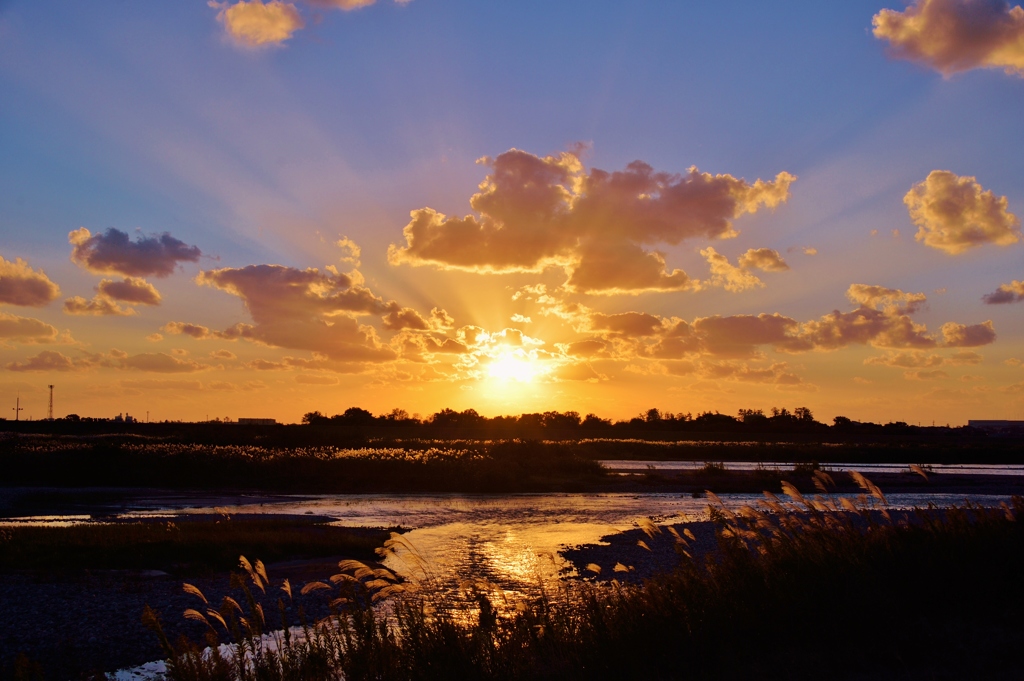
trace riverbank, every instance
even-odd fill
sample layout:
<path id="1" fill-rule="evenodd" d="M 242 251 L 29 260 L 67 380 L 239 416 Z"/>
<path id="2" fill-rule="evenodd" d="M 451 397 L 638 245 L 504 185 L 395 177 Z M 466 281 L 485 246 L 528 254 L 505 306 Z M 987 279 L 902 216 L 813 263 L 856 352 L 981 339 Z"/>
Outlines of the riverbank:
<path id="1" fill-rule="evenodd" d="M 329 527 L 323 518 L 193 516 L 149 521 L 124 521 L 107 525 L 6 528 L 0 538 L 0 603 L 6 616 L 0 619 L 0 678 L 11 678 L 20 655 L 46 679 L 82 679 L 164 657 L 155 634 L 144 626 L 140 617 L 147 605 L 156 611 L 172 641 L 182 636 L 201 640 L 206 627 L 182 617 L 184 610 L 202 605 L 196 597 L 182 592 L 182 582 L 189 582 L 218 602 L 224 594 L 244 601 L 244 596 L 231 579 L 243 551 L 253 559 L 264 558 L 276 584 L 286 577 L 295 585 L 294 600 L 271 588 L 265 596 L 257 592 L 266 612 L 277 618 L 279 597 L 287 603 L 286 617 L 291 625 L 328 615 L 324 599 L 299 593 L 306 581 L 322 580 L 336 572 L 340 559 L 372 560 L 389 534 L 387 530 Z"/>

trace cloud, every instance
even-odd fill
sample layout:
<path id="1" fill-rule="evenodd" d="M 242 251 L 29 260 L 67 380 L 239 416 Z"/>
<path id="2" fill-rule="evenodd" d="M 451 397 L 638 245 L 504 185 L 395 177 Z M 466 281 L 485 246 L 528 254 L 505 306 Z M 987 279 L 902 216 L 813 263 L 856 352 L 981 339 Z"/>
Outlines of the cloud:
<path id="1" fill-rule="evenodd" d="M 201 390 L 203 386 L 200 381 L 171 380 L 161 379 L 127 379 L 120 381 L 120 385 L 124 388 L 132 390 Z"/>
<path id="2" fill-rule="evenodd" d="M 351 264 L 355 267 L 360 267 L 361 248 L 353 241 L 347 237 L 343 237 L 334 244 L 344 252 L 339 261 Z"/>
<path id="3" fill-rule="evenodd" d="M 225 349 L 218 349 L 210 352 L 210 357 L 217 359 L 230 360 L 237 359 L 237 355 Z"/>
<path id="4" fill-rule="evenodd" d="M 81 370 L 88 367 L 75 362 L 72 358 L 66 356 L 59 352 L 46 350 L 22 362 L 11 362 L 6 365 L 6 369 L 10 371 L 21 372 L 67 372 Z"/>
<path id="5" fill-rule="evenodd" d="M 647 337 L 657 335 L 663 328 L 664 322 L 660 317 L 646 313 L 634 312 L 621 313 L 609 315 L 601 313 L 593 313 L 589 315 L 589 331 L 604 333 L 608 335 L 623 336 L 631 338 Z"/>
<path id="6" fill-rule="evenodd" d="M 71 260 L 88 271 L 98 274 L 116 274 L 128 277 L 150 276 L 163 277 L 171 275 L 180 262 L 197 262 L 202 254 L 197 246 L 189 246 L 165 232 L 159 236 L 139 237 L 133 242 L 127 233 L 111 228 L 94 236 L 86 227 L 69 232 L 68 238 L 72 246 Z"/>
<path id="7" fill-rule="evenodd" d="M 692 168 L 682 175 L 659 172 L 637 160 L 621 171 L 585 170 L 576 151 L 542 158 L 513 148 L 494 159 L 481 159 L 491 170 L 469 202 L 476 215 L 450 218 L 430 208 L 415 210 L 403 231 L 406 244 L 389 246 L 388 257 L 392 264 L 424 265 L 486 273 L 538 272 L 550 267 L 560 268 L 567 274 L 566 288 L 577 292 L 606 294 L 695 289 L 698 285 L 679 269 L 668 270 L 663 253 L 645 248 L 658 243 L 676 244 L 691 238 L 715 239 L 735 236 L 732 220 L 765 207 L 772 208 L 786 201 L 793 176 L 783 171 L 774 180 L 750 182 L 727 175 L 711 175 Z"/>
<path id="8" fill-rule="evenodd" d="M 1008 284 L 1001 284 L 996 291 L 983 296 L 983 301 L 987 304 L 1000 304 L 1024 301 L 1024 281 L 1013 280 Z"/>
<path id="9" fill-rule="evenodd" d="M 380 343 L 372 327 L 359 324 L 353 315 L 388 312 L 390 306 L 361 285 L 362 277 L 356 272 L 344 274 L 329 266 L 324 273 L 315 268 L 299 269 L 278 265 L 250 265 L 243 268 L 226 268 L 200 272 L 195 281 L 239 297 L 253 318 L 254 325 L 237 325 L 221 332 L 211 332 L 204 327 L 174 322 L 163 328 L 170 333 L 187 333 L 195 337 L 243 338 L 271 346 L 313 351 L 338 360 L 379 362 L 394 359 L 396 355 L 392 349 Z"/>
<path id="10" fill-rule="evenodd" d="M 105 279 L 100 282 L 97 288 L 98 292 L 110 299 L 132 304 L 138 304 L 154 306 L 161 304 L 161 296 L 155 287 L 144 279 L 133 277 L 125 277 L 121 282 Z"/>
<path id="11" fill-rule="evenodd" d="M 997 197 L 990 191 L 984 190 L 974 177 L 958 176 L 949 171 L 933 170 L 924 181 L 914 186 L 904 197 L 911 219 L 918 228 L 915 239 L 927 245 L 954 255 L 987 243 L 1005 246 L 1020 241 L 1020 220 L 1008 210 L 1007 197 Z"/>
<path id="12" fill-rule="evenodd" d="M 0 312 L 0 341 L 18 342 L 26 344 L 53 343 L 58 341 L 58 329 L 37 319 L 18 316 Z"/>
<path id="13" fill-rule="evenodd" d="M 977 365 L 984 359 L 981 355 L 972 351 L 958 351 L 947 357 L 935 354 L 927 354 L 923 352 L 891 352 L 885 355 L 867 358 L 863 364 L 908 369 L 933 368 L 946 365 Z"/>
<path id="14" fill-rule="evenodd" d="M 186 335 L 199 340 L 204 340 L 212 338 L 222 338 L 221 332 L 212 331 L 207 327 L 189 323 L 171 321 L 164 325 L 160 330 L 173 335 Z"/>
<path id="15" fill-rule="evenodd" d="M 738 260 L 738 265 L 744 269 L 759 269 L 763 271 L 770 272 L 785 271 L 790 269 L 789 266 L 777 251 L 769 248 L 760 248 L 758 249 L 750 249 L 740 256 Z"/>
<path id="16" fill-rule="evenodd" d="M 1002 68 L 1006 73 L 1024 76 L 1024 10 L 1019 6 L 1012 7 L 1004 0 L 918 0 L 903 12 L 885 9 L 873 16 L 874 36 L 887 41 L 894 56 L 926 65 L 948 76 L 954 73 L 979 68 Z"/>
<path id="17" fill-rule="evenodd" d="M 848 288 L 847 296 L 851 301 L 865 307 L 896 315 L 912 314 L 923 307 L 927 299 L 924 293 L 906 293 L 900 290 L 875 285 L 853 284 Z"/>
<path id="18" fill-rule="evenodd" d="M 321 6 L 332 7 L 346 11 L 354 10 L 370 6 L 376 3 L 376 0 L 307 0 L 311 4 Z M 408 4 L 412 0 L 394 0 L 398 4 Z"/>
<path id="19" fill-rule="evenodd" d="M 944 345 L 948 347 L 976 347 L 990 344 L 995 341 L 996 335 L 992 321 L 989 320 L 980 324 L 967 325 L 951 322 L 944 324 L 941 328 L 944 339 Z"/>
<path id="20" fill-rule="evenodd" d="M 699 252 L 708 261 L 711 271 L 710 285 L 723 287 L 726 291 L 739 292 L 754 288 L 762 288 L 766 285 L 759 278 L 740 267 L 734 266 L 729 262 L 727 257 L 718 253 L 711 246 Z"/>
<path id="21" fill-rule="evenodd" d="M 382 317 L 383 328 L 396 331 L 404 329 L 421 330 L 426 330 L 430 329 L 430 324 L 415 310 L 411 308 L 402 307 L 396 303 L 393 303 L 388 306 L 388 313 Z"/>
<path id="22" fill-rule="evenodd" d="M 304 27 L 304 22 L 296 6 L 292 3 L 275 0 L 265 3 L 260 0 L 241 0 L 231 6 L 226 3 L 209 2 L 209 6 L 218 10 L 217 20 L 221 22 L 227 35 L 239 45 L 252 48 L 281 45 L 297 31 Z"/>
<path id="23" fill-rule="evenodd" d="M 921 381 L 943 379 L 949 378 L 948 372 L 941 370 L 914 370 L 912 371 L 904 371 L 904 377 L 908 380 L 914 380 Z"/>
<path id="24" fill-rule="evenodd" d="M 166 373 L 187 373 L 205 370 L 211 367 L 191 360 L 182 360 L 165 353 L 143 353 L 121 358 L 120 363 L 123 368 L 147 372 Z"/>
<path id="25" fill-rule="evenodd" d="M 137 314 L 134 309 L 119 306 L 116 302 L 103 295 L 97 295 L 90 300 L 77 296 L 65 300 L 63 310 L 66 314 L 80 316 L 131 316 Z"/>
<path id="26" fill-rule="evenodd" d="M 34 270 L 22 258 L 17 258 L 12 262 L 7 260 L 0 256 L 0 304 L 35 307 L 42 307 L 56 299 L 60 293 L 58 285 L 51 281 L 42 270 Z"/>
<path id="27" fill-rule="evenodd" d="M 854 344 L 897 350 L 922 350 L 943 347 L 974 347 L 988 344 L 996 340 L 992 321 L 971 325 L 949 322 L 942 327 L 941 342 L 923 326 L 909 317 L 927 303 L 925 295 L 878 286 L 855 284 L 848 287 L 847 296 L 858 307 L 848 312 L 836 310 L 819 318 L 803 322 L 778 314 L 714 316 L 685 320 L 635 312 L 607 315 L 583 309 L 578 315 L 588 322 L 578 327 L 578 331 L 597 333 L 602 344 L 579 345 L 572 354 L 599 352 L 623 358 L 634 356 L 665 360 L 704 356 L 742 359 L 762 356 L 761 348 L 767 346 L 779 352 L 834 351 Z M 952 355 L 946 363 L 972 363 L 979 355 L 964 352 Z M 559 344 L 567 355 L 572 344 Z M 904 366 L 895 360 L 888 360 L 894 365 Z M 868 363 L 888 363 L 881 360 L 873 360 Z"/>
<path id="28" fill-rule="evenodd" d="M 327 376 L 308 374 L 298 374 L 295 378 L 296 382 L 309 385 L 336 385 L 339 383 L 339 379 L 334 376 Z"/>

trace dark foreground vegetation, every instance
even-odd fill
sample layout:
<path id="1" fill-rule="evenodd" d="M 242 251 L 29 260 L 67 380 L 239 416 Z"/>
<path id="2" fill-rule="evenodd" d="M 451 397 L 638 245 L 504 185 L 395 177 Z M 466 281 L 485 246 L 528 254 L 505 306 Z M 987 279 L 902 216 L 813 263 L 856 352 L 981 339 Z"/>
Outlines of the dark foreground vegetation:
<path id="1" fill-rule="evenodd" d="M 173 680 L 384 679 L 749 679 L 944 679 L 1021 678 L 1024 669 L 1024 531 L 1017 519 L 1024 511 L 1022 498 L 999 510 L 969 507 L 924 511 L 903 518 L 825 499 L 810 500 L 790 490 L 800 505 L 785 506 L 769 499 L 770 513 L 747 508 L 735 515 L 723 509 L 713 512 L 719 549 L 703 559 L 690 559 L 687 534 L 676 534 L 680 558 L 677 568 L 639 584 L 572 584 L 561 592 L 499 609 L 471 584 L 466 587 L 477 604 L 471 609 L 427 591 L 404 590 L 389 572 L 346 561 L 329 581 L 308 583 L 303 592 L 321 594 L 334 614 L 299 631 L 263 639 L 260 635 L 274 628 L 274 614 L 255 609 L 255 601 L 219 603 L 196 592 L 188 618 L 205 623 L 209 644 L 228 638 L 240 644 L 236 653 L 221 654 L 200 644 L 163 639 Z M 246 593 L 278 593 L 282 612 L 291 597 L 259 567 L 245 564 Z M 373 610 L 370 602 L 391 600 L 391 611 Z M 147 622 L 162 636 L 158 619 L 147 612 Z M 401 548 L 401 538 L 394 538 L 390 548 Z M 650 526 L 650 541 L 660 531 Z"/>
<path id="2" fill-rule="evenodd" d="M 76 496 L 87 507 L 87 497 L 103 496 L 102 489 L 203 490 L 218 494 L 236 492 L 289 493 L 502 493 L 525 492 L 650 491 L 699 492 L 709 488 L 720 491 L 755 492 L 776 487 L 785 476 L 802 489 L 811 489 L 811 471 L 832 462 L 971 463 L 1019 463 L 1024 460 L 1024 443 L 1010 438 L 981 439 L 967 444 L 906 442 L 829 444 L 697 441 L 669 442 L 634 439 L 586 439 L 574 441 L 466 440 L 459 441 L 409 440 L 376 443 L 367 447 L 232 445 L 190 443 L 133 435 L 73 436 L 22 435 L 0 439 L 0 516 L 66 512 L 78 503 L 60 503 L 58 497 Z M 702 462 L 699 471 L 647 472 L 641 475 L 614 476 L 597 461 L 606 460 L 684 460 Z M 911 475 L 885 478 L 884 485 L 902 490 L 924 486 L 935 492 L 953 477 L 937 475 L 927 484 Z M 734 461 L 768 462 L 755 471 L 727 471 L 722 463 Z M 949 491 L 985 493 L 980 488 L 969 489 L 957 482 Z M 1020 484 L 1021 479 L 1002 477 L 1001 482 Z M 971 484 L 990 484 L 981 475 Z"/>
<path id="3" fill-rule="evenodd" d="M 592 439 L 674 441 L 920 445 L 936 446 L 949 450 L 993 445 L 1004 446 L 1007 438 L 1019 442 L 1024 436 L 1020 422 L 990 422 L 984 429 L 931 424 L 925 425 L 894 421 L 883 424 L 858 421 L 839 415 L 829 424 L 819 422 L 808 408 L 741 409 L 736 416 L 716 412 L 674 413 L 651 408 L 630 419 L 615 421 L 592 414 L 583 416 L 574 411 L 486 417 L 471 409 L 460 411 L 445 408 L 423 419 L 398 408 L 380 416 L 358 407 L 352 407 L 332 416 L 316 411 L 305 414 L 301 424 L 261 424 L 250 418 L 243 423 L 221 420 L 193 423 L 168 421 L 144 423 L 131 419 L 84 418 L 73 414 L 50 421 L 0 421 L 0 433 L 65 436 L 136 435 L 174 443 L 220 445 L 257 445 L 267 447 L 359 447 L 382 443 L 413 440 L 583 440 Z"/>

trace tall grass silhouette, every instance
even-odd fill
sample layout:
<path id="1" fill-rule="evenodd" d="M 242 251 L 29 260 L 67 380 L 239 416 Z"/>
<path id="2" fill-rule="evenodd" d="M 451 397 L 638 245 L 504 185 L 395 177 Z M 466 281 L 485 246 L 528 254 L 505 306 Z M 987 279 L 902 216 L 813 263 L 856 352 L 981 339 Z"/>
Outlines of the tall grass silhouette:
<path id="1" fill-rule="evenodd" d="M 245 594 L 242 603 L 226 597 L 216 609 L 190 587 L 197 604 L 184 615 L 206 624 L 205 642 L 167 641 L 153 612 L 146 612 L 147 623 L 161 635 L 172 681 L 213 680 L 369 679 L 820 678 L 976 678 L 1024 671 L 1020 643 L 1024 642 L 1024 585 L 1019 577 L 1024 555 L 1019 518 L 1024 509 L 1024 498 L 994 509 L 971 505 L 892 512 L 881 490 L 863 476 L 856 478 L 864 493 L 855 500 L 829 494 L 834 482 L 828 473 L 814 471 L 818 494 L 807 496 L 785 482 L 784 498 L 766 492 L 762 505 L 731 510 L 708 492 L 719 548 L 701 557 L 694 552 L 692 532 L 642 523 L 642 548 L 671 541 L 680 557 L 676 569 L 636 584 L 571 580 L 510 603 L 492 603 L 490 592 L 469 580 L 462 586 L 469 598 L 452 598 L 426 578 L 406 583 L 388 569 L 356 561 L 342 561 L 337 574 L 301 587 L 304 593 L 322 593 L 330 606 L 330 616 L 291 629 L 285 616 L 293 588 L 286 580 L 274 588 L 262 564 L 243 560 L 235 582 Z M 274 634 L 255 594 L 276 593 L 280 624 Z M 404 538 L 395 534 L 383 550 L 414 564 L 420 559 Z M 594 576 L 601 568 L 591 563 L 583 573 Z M 620 563 L 610 577 L 631 569 Z"/>

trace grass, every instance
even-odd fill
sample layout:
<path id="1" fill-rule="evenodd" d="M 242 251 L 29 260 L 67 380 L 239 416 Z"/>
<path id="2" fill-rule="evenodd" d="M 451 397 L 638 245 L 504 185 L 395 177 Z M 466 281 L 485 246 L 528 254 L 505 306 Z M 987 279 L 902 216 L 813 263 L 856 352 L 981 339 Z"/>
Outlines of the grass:
<path id="1" fill-rule="evenodd" d="M 289 583 L 273 584 L 260 564 L 244 564 L 245 603 L 225 600 L 218 606 L 199 594 L 188 617 L 205 623 L 208 644 L 230 639 L 238 645 L 231 654 L 208 649 L 201 643 L 163 639 L 172 681 L 331 679 L 522 679 L 781 678 L 1020 678 L 1024 668 L 1024 532 L 1017 520 L 1024 511 L 1024 498 L 996 510 L 972 506 L 930 509 L 899 517 L 884 510 L 882 492 L 866 479 L 858 480 L 866 494 L 857 504 L 829 497 L 830 477 L 818 471 L 814 476 L 823 494 L 806 498 L 791 485 L 783 485 L 791 503 L 767 494 L 765 508 L 731 512 L 717 504 L 711 507 L 720 549 L 705 559 L 693 560 L 686 535 L 645 525 L 649 540 L 675 541 L 680 558 L 677 569 L 637 585 L 573 582 L 543 596 L 498 609 L 471 581 L 466 586 L 473 608 L 429 590 L 407 590 L 392 574 L 350 561 L 342 562 L 339 574 L 304 587 L 330 601 L 333 615 L 319 622 L 307 622 L 301 632 L 266 636 L 273 619 L 256 605 L 255 591 L 277 594 L 282 614 L 292 596 Z M 386 545 L 388 550 L 409 549 L 397 535 Z M 162 636 L 156 616 L 147 611 L 147 622 Z"/>
<path id="2" fill-rule="evenodd" d="M 333 447 L 277 447 L 139 442 L 137 438 L 59 438 L 27 436 L 0 441 L 0 462 L 6 486 L 85 487 L 138 487 L 212 489 L 253 489 L 288 492 L 498 492 L 543 491 L 580 487 L 603 480 L 607 476 L 601 466 L 566 445 L 516 441 L 461 443 L 439 447 L 429 443 L 407 443 L 400 447 L 345 449 Z"/>
<path id="3" fill-rule="evenodd" d="M 136 570 L 154 569 L 180 575 L 232 570 L 237 566 L 239 554 L 259 555 L 270 561 L 343 555 L 366 559 L 374 557 L 374 550 L 388 538 L 388 531 L 363 528 L 344 528 L 325 525 L 322 519 L 226 516 L 207 518 L 85 524 L 66 527 L 8 527 L 0 530 L 0 570 L 68 570 L 101 569 Z"/>

